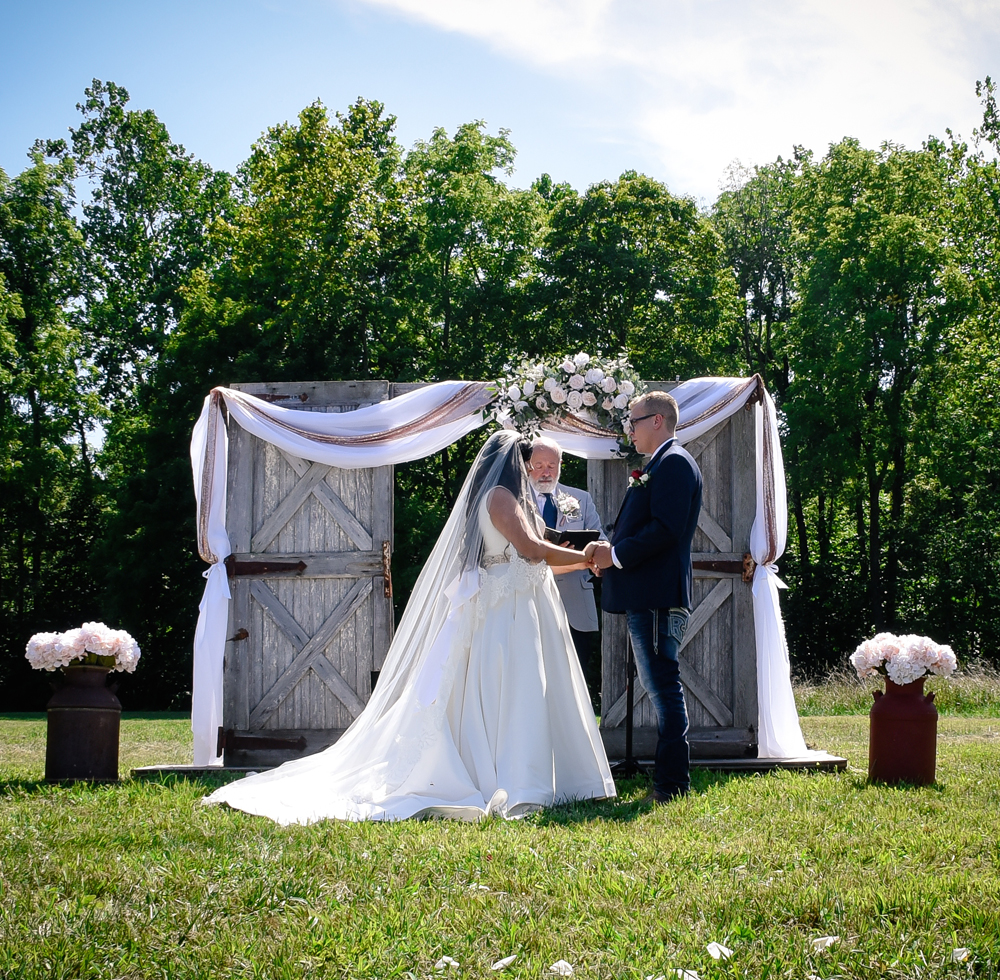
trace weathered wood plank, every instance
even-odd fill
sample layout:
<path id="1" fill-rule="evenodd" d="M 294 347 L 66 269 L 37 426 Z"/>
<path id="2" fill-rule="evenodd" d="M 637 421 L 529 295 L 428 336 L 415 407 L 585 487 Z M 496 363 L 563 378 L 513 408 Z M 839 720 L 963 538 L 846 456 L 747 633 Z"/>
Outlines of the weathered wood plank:
<path id="1" fill-rule="evenodd" d="M 249 586 L 251 595 L 264 608 L 286 636 L 294 648 L 298 653 L 309 642 L 310 636 L 299 624 L 277 597 L 263 582 L 256 580 L 251 580 Z"/>
<path id="2" fill-rule="evenodd" d="M 229 448 L 226 523 L 231 549 L 235 551 L 248 550 L 252 531 L 252 511 L 254 487 L 253 480 L 253 437 L 236 422 L 230 421 L 228 428 Z"/>
<path id="3" fill-rule="evenodd" d="M 372 588 L 370 579 L 359 581 L 336 607 L 320 628 L 276 680 L 251 713 L 250 726 L 254 727 L 262 723 L 288 695 L 308 668 L 313 657 L 322 651 L 360 606 L 364 603 Z"/>
<path id="4" fill-rule="evenodd" d="M 223 719 L 226 726 L 240 726 L 246 724 L 249 716 L 249 657 L 250 649 L 249 638 L 241 640 L 232 639 L 242 629 L 249 631 L 249 590 L 246 583 L 236 582 L 231 587 L 232 594 L 224 664 L 224 680 Z"/>
<path id="5" fill-rule="evenodd" d="M 358 548 L 363 551 L 371 551 L 373 547 L 373 538 L 343 501 L 325 480 L 312 487 L 312 493 Z M 308 471 L 310 464 L 306 461 L 281 451 L 281 455 L 301 478 Z M 344 472 L 331 467 L 330 473 Z M 361 508 L 360 512 L 365 513 L 368 508 Z"/>
<path id="6" fill-rule="evenodd" d="M 368 381 L 338 381 L 269 383 L 261 382 L 233 384 L 231 388 L 269 400 L 284 407 L 302 409 L 324 409 L 335 406 L 349 409 L 388 400 L 389 382 L 382 380 Z"/>
<path id="7" fill-rule="evenodd" d="M 693 668 L 685 657 L 681 656 L 679 662 L 681 680 L 684 685 L 709 712 L 717 723 L 725 727 L 730 727 L 733 723 L 733 715 L 729 708 L 716 694 L 713 690 L 710 683 Z"/>
<path id="8" fill-rule="evenodd" d="M 319 654 L 311 661 L 310 666 L 331 691 L 351 714 L 354 719 L 364 710 L 365 704 L 324 655 Z"/>
<path id="9" fill-rule="evenodd" d="M 693 668 L 685 657 L 679 656 L 679 665 L 681 680 L 684 685 L 708 710 L 718 724 L 728 727 L 732 725 L 732 713 L 711 688 L 711 684 Z M 624 722 L 627 707 L 627 691 L 608 711 L 606 717 L 602 715 L 601 728 L 615 728 Z M 635 705 L 643 698 L 648 706 L 648 694 L 637 676 L 634 680 L 633 696 Z M 655 723 L 655 715 L 652 711 L 644 724 Z"/>
<path id="10" fill-rule="evenodd" d="M 685 450 L 700 463 L 699 459 L 720 433 L 724 430 L 727 423 L 724 421 L 707 432 L 698 439 L 684 444 Z"/>
<path id="11" fill-rule="evenodd" d="M 302 506 L 316 484 L 322 480 L 329 467 L 318 463 L 313 463 L 307 472 L 269 515 L 252 539 L 251 550 L 263 551 Z"/>
<path id="12" fill-rule="evenodd" d="M 733 552 L 733 543 L 729 535 L 703 505 L 699 515 L 697 525 L 721 552 Z"/>
<path id="13" fill-rule="evenodd" d="M 735 725 L 739 727 L 752 727 L 756 733 L 758 727 L 757 655 L 752 591 L 750 586 L 735 585 L 733 599 L 733 688 L 732 705 Z M 755 488 L 756 472 L 755 442 L 756 438 L 754 410 L 738 412 L 732 421 L 733 452 L 732 457 L 732 483 L 734 488 L 747 487 L 747 492 L 734 492 L 732 534 L 735 547 L 748 552 L 751 528 L 755 517 L 756 499 L 748 488 Z"/>
<path id="14" fill-rule="evenodd" d="M 733 582 L 730 578 L 720 580 L 709 592 L 693 611 L 689 619 L 688 627 L 680 648 L 683 651 L 705 625 L 723 602 L 732 594 Z"/>

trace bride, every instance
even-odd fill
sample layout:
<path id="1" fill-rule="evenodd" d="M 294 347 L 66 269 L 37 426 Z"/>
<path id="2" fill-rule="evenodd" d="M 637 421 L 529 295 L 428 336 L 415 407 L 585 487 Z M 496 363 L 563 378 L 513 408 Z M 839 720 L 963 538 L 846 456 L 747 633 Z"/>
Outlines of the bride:
<path id="1" fill-rule="evenodd" d="M 450 517 L 418 579 L 367 707 L 340 739 L 325 751 L 225 785 L 206 798 L 289 825 L 326 819 L 387 820 L 432 816 L 474 820 L 491 813 L 513 818 L 561 801 L 614 797 L 615 788 L 559 594 L 549 567 L 579 564 L 580 553 L 545 542 L 527 487 L 526 462 L 531 445 L 515 432 L 502 431 L 490 436 L 475 460 Z"/>

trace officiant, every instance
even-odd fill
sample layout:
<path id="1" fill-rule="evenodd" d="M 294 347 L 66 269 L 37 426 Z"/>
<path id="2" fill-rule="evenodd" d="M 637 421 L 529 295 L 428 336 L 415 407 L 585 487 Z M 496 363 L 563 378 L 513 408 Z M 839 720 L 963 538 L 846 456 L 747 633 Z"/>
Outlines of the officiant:
<path id="1" fill-rule="evenodd" d="M 558 443 L 548 437 L 539 437 L 533 442 L 529 468 L 529 479 L 539 511 L 547 527 L 558 530 L 597 530 L 601 540 L 607 540 L 600 517 L 588 491 L 559 483 L 563 451 Z M 566 610 L 575 647 L 595 709 L 599 705 L 600 683 L 600 656 L 596 653 L 599 624 L 594 593 L 594 579 L 588 570 L 564 571 L 553 567 L 559 592 Z"/>

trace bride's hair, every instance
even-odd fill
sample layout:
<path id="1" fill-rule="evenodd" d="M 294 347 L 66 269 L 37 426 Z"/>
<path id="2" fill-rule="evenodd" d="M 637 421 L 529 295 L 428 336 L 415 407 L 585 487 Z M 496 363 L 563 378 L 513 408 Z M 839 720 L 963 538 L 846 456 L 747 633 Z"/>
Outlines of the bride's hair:
<path id="1" fill-rule="evenodd" d="M 470 568 L 478 564 L 482 550 L 482 533 L 479 523 L 480 507 L 490 492 L 497 487 L 503 487 L 511 493 L 524 510 L 528 510 L 528 485 L 526 465 L 530 458 L 532 446 L 529 441 L 515 432 L 504 430 L 491 435 L 478 454 L 468 479 L 469 492 L 467 499 L 465 518 L 465 539 L 463 551 L 463 567 Z"/>
<path id="2" fill-rule="evenodd" d="M 483 447 L 474 463 L 471 479 L 469 514 L 477 508 L 484 490 L 501 485 L 519 499 L 524 495 L 527 478 L 526 466 L 531 457 L 532 445 L 528 440 L 518 435 L 503 431 L 492 434 Z"/>

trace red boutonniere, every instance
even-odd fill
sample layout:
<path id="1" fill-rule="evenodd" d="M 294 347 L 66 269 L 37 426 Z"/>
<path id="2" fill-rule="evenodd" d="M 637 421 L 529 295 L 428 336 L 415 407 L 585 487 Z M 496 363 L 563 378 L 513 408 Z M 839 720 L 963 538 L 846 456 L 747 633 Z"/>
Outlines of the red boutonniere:
<path id="1" fill-rule="evenodd" d="M 640 469 L 632 470 L 629 480 L 629 488 L 640 488 L 645 486 L 650 478 L 649 474 Z"/>

